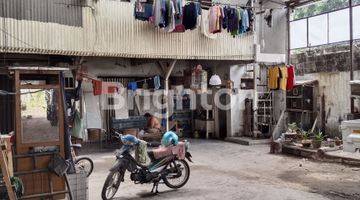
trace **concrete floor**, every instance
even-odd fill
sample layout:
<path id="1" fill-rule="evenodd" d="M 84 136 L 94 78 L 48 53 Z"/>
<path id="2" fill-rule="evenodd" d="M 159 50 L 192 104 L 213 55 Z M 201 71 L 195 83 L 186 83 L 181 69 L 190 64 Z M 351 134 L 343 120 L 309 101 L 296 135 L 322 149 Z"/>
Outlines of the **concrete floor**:
<path id="1" fill-rule="evenodd" d="M 193 140 L 190 151 L 193 155 L 194 164 L 190 164 L 191 170 L 190 180 L 186 186 L 178 190 L 172 190 L 163 185 L 159 187 L 160 194 L 153 196 L 150 192 L 152 185 L 134 185 L 129 179 L 129 173 L 120 188 L 116 196 L 115 200 L 152 199 L 184 199 L 195 200 L 200 199 L 245 200 L 249 199 L 264 200 L 303 200 L 313 199 L 320 200 L 324 199 L 339 200 L 346 200 L 344 199 L 356 200 L 360 200 L 360 168 L 350 167 L 336 164 L 324 163 L 319 163 L 299 158 L 269 154 L 269 146 L 244 146 L 236 144 L 219 141 L 209 140 Z M 99 153 L 88 155 L 94 160 L 95 166 L 95 171 L 91 176 L 89 182 L 89 191 L 91 200 L 100 200 L 101 189 L 108 172 L 114 161 L 113 153 L 109 152 L 107 153 Z"/>

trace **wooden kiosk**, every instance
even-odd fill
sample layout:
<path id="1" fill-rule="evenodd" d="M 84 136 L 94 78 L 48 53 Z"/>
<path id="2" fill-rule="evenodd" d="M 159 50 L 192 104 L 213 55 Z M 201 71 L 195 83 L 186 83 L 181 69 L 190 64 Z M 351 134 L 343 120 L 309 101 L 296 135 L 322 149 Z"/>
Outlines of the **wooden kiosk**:
<path id="1" fill-rule="evenodd" d="M 20 177 L 24 184 L 25 194 L 21 199 L 57 199 L 64 198 L 64 194 L 68 192 L 65 186 L 65 179 L 57 176 L 48 170 L 48 166 L 50 161 L 54 156 L 59 155 L 64 158 L 64 108 L 63 92 L 61 88 L 61 71 L 66 70 L 62 68 L 34 67 L 8 67 L 9 73 L 14 77 L 15 91 L 15 132 L 16 142 L 14 146 L 14 175 Z"/>

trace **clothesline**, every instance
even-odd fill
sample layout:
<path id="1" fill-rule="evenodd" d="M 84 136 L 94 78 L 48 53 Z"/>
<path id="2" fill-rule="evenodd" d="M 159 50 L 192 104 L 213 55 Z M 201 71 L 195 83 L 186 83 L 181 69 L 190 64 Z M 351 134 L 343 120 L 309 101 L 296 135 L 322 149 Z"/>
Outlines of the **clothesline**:
<path id="1" fill-rule="evenodd" d="M 229 6 L 241 8 L 256 8 L 253 6 L 242 5 L 236 4 L 223 3 L 217 2 L 213 2 L 208 6 L 212 5 L 210 6 L 218 5 Z M 195 3 L 202 3 L 202 2 L 195 0 L 186 0 L 186 3 L 194 2 Z"/>

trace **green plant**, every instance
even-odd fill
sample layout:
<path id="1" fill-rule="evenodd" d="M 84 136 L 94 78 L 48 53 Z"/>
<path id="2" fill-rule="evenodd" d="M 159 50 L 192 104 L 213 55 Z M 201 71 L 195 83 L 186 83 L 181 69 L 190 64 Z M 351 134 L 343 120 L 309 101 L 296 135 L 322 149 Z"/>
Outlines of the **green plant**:
<path id="1" fill-rule="evenodd" d="M 309 138 L 309 132 L 302 130 L 301 132 L 302 136 L 303 141 L 304 140 L 308 140 Z"/>
<path id="2" fill-rule="evenodd" d="M 294 122 L 295 123 L 290 123 L 288 124 L 288 128 L 291 132 L 295 132 L 299 130 L 299 129 L 296 123 Z"/>
<path id="3" fill-rule="evenodd" d="M 320 130 L 316 135 L 315 133 L 315 138 L 313 138 L 317 141 L 323 141 L 324 140 L 324 136 L 322 132 Z"/>

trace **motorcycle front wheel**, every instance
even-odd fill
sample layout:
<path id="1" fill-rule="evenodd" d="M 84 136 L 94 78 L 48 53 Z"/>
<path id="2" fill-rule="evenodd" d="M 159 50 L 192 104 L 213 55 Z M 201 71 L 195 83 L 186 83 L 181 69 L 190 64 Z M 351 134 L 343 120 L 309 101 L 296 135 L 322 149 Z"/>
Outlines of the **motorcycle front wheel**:
<path id="1" fill-rule="evenodd" d="M 182 187 L 188 182 L 190 175 L 190 168 L 188 164 L 185 160 L 175 160 L 175 161 L 169 164 L 166 168 L 167 169 L 169 169 L 174 172 L 168 174 L 168 175 L 163 178 L 163 180 L 166 186 L 173 189 L 177 189 Z M 177 169 L 175 170 L 173 171 L 173 169 Z"/>
<path id="2" fill-rule="evenodd" d="M 124 176 L 124 173 L 119 171 L 111 171 L 108 175 L 104 184 L 102 191 L 102 199 L 104 200 L 108 200 L 112 199 L 115 195 L 117 191 Z"/>

